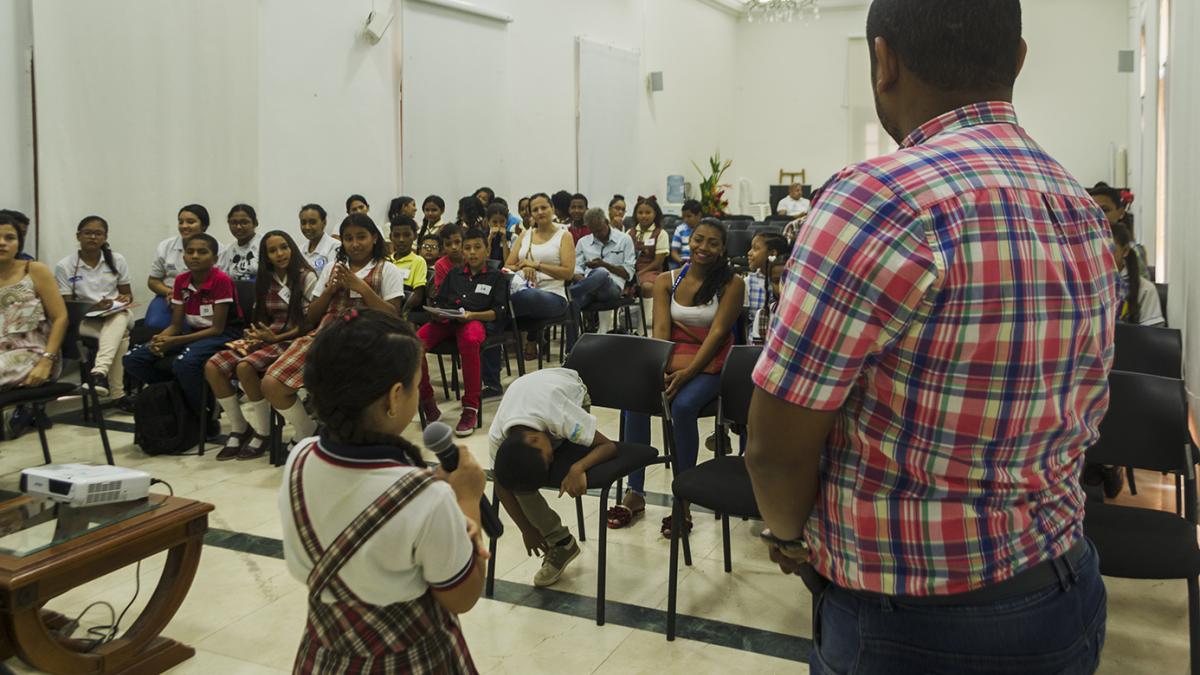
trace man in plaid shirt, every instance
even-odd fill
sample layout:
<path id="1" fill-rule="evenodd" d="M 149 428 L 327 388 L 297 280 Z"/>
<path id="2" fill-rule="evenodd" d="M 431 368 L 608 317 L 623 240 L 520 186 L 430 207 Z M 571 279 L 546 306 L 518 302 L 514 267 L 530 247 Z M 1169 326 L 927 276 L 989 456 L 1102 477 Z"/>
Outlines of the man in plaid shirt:
<path id="1" fill-rule="evenodd" d="M 780 305 L 755 372 L 747 462 L 772 555 L 785 571 L 804 573 L 815 594 L 813 672 L 1092 672 L 1104 640 L 1106 600 L 1094 550 L 1083 537 L 1083 494 L 1078 481 L 1084 454 L 1106 409 L 1119 290 L 1107 224 L 1082 187 L 1018 125 L 1011 92 L 1025 55 L 1019 0 L 874 0 L 866 24 L 880 121 L 902 149 L 843 170 L 823 187 L 794 248 L 783 282 Z"/>

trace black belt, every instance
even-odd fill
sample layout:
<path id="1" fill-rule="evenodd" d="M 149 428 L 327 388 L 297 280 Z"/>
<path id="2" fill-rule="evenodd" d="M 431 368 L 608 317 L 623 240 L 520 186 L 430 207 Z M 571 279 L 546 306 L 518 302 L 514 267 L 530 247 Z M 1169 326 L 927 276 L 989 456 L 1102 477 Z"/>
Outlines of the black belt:
<path id="1" fill-rule="evenodd" d="M 948 595 L 915 596 L 905 595 L 887 595 L 851 589 L 844 589 L 857 596 L 875 600 L 886 600 L 902 604 L 928 606 L 945 606 L 987 604 L 1034 593 L 1053 585 L 1060 585 L 1065 591 L 1075 583 L 1081 560 L 1088 551 L 1090 546 L 1086 539 L 1082 537 L 1067 552 L 1057 558 L 1045 561 L 1006 580 L 964 593 Z"/>

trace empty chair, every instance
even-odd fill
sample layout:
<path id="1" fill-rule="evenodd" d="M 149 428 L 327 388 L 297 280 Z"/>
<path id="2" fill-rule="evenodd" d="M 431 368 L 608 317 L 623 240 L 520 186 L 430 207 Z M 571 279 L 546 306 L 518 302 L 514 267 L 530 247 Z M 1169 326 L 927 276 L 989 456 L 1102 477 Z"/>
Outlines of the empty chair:
<path id="1" fill-rule="evenodd" d="M 732 260 L 746 257 L 751 247 L 751 243 L 753 239 L 754 233 L 748 230 L 739 230 L 727 232 L 726 256 Z"/>
<path id="2" fill-rule="evenodd" d="M 1181 380 L 1113 370 L 1109 377 L 1110 401 L 1108 410 L 1100 426 L 1100 439 L 1087 453 L 1087 460 L 1093 463 L 1130 466 L 1147 470 L 1172 473 L 1182 477 L 1186 496 L 1183 516 L 1163 511 L 1089 501 L 1086 506 L 1084 529 L 1099 554 L 1101 573 L 1107 576 L 1137 579 L 1185 579 L 1187 585 L 1191 672 L 1200 674 L 1200 547 L 1197 543 L 1197 490 L 1192 456 L 1195 451 L 1188 431 L 1185 392 Z"/>
<path id="3" fill-rule="evenodd" d="M 1182 335 L 1180 330 L 1160 327 L 1152 327 L 1123 323 L 1117 323 L 1115 333 L 1115 339 L 1113 369 L 1122 371 L 1146 374 L 1178 379 L 1182 377 Z"/>

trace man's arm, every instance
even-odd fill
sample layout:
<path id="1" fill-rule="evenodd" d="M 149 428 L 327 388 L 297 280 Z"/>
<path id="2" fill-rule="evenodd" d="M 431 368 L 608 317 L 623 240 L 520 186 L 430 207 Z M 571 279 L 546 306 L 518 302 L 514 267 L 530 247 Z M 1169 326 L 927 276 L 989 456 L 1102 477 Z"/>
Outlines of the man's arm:
<path id="1" fill-rule="evenodd" d="M 800 537 L 818 494 L 820 458 L 837 411 L 822 412 L 793 405 L 756 387 L 751 403 L 748 422 L 749 438 L 746 453 L 746 462 L 758 506 L 766 525 L 777 538 L 791 541 Z"/>

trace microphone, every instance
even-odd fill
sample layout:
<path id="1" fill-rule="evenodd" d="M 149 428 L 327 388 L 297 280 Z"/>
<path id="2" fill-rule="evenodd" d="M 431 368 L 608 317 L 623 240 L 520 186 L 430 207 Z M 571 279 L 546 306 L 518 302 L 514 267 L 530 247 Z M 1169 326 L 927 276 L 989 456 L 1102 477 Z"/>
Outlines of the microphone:
<path id="1" fill-rule="evenodd" d="M 448 474 L 456 470 L 459 460 L 459 449 L 455 444 L 452 429 L 446 424 L 439 421 L 435 421 L 428 424 L 423 433 L 423 443 L 426 448 L 437 456 L 442 467 Z M 480 504 L 481 526 L 485 533 L 491 538 L 499 538 L 503 533 L 504 529 L 498 515 L 489 502 L 486 496 L 481 496 Z"/>

